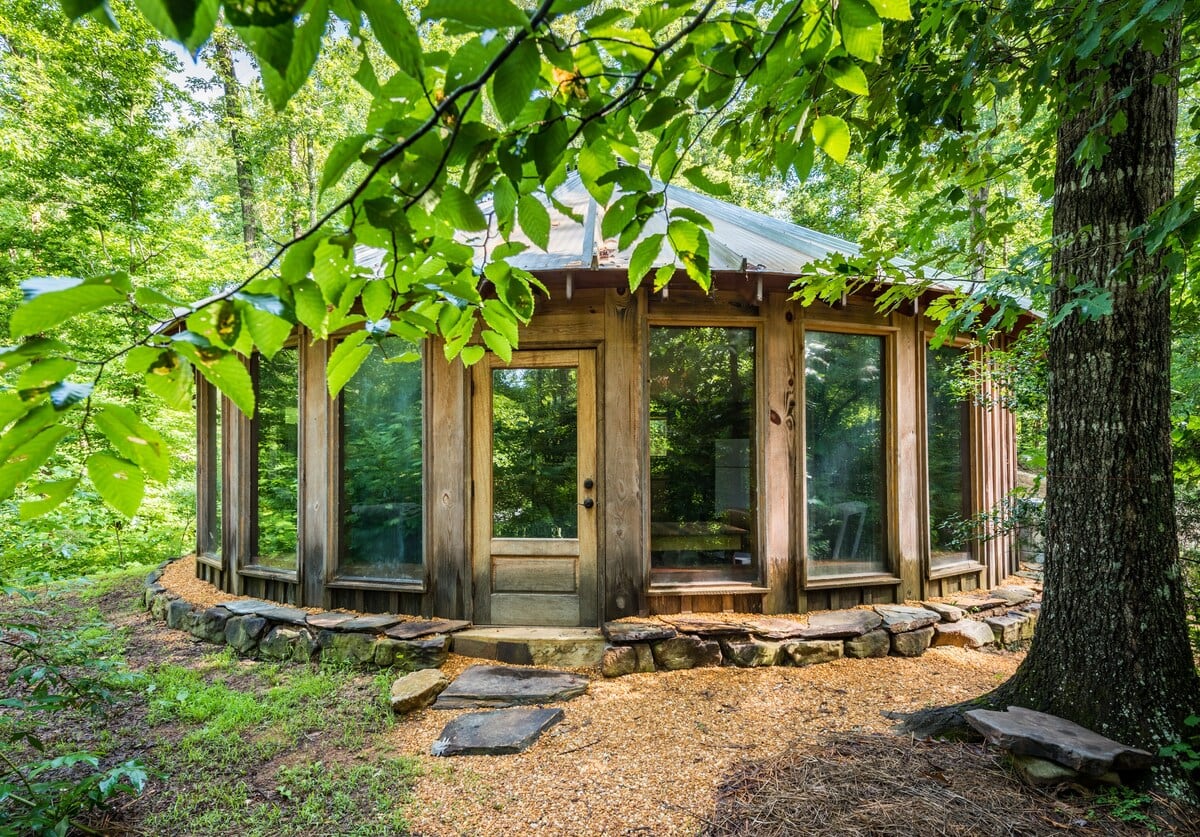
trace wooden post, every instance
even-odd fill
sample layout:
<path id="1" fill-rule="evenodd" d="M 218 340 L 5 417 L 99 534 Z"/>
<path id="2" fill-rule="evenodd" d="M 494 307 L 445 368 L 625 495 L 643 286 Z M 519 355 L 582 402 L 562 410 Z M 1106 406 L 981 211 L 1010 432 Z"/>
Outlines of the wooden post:
<path id="1" fill-rule="evenodd" d="M 763 611 L 767 613 L 787 613 L 796 609 L 796 545 L 800 539 L 793 537 L 795 513 L 792 485 L 796 466 L 796 386 L 797 362 L 792 307 L 785 294 L 773 294 L 768 301 L 764 329 L 764 358 L 767 414 L 759 424 L 763 434 L 763 496 L 759 504 L 764 535 L 760 558 L 763 563 L 763 578 L 770 591 L 763 599 Z"/>
<path id="2" fill-rule="evenodd" d="M 428 445 L 425 491 L 428 526 L 425 537 L 425 552 L 427 588 L 425 609 L 428 615 L 473 619 L 471 572 L 472 551 L 469 514 L 471 485 L 469 443 L 471 428 L 469 413 L 469 374 L 460 362 L 446 362 L 441 341 L 438 337 L 427 342 L 425 358 L 428 399 L 425 420 L 430 429 L 426 437 L 437 441 Z"/>

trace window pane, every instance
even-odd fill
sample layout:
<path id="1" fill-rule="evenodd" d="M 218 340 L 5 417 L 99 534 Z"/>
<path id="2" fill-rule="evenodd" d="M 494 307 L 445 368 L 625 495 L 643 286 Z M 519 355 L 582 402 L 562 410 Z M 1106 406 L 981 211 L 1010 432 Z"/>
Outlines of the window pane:
<path id="1" fill-rule="evenodd" d="M 423 551 L 422 529 L 423 445 L 422 364 L 418 345 L 395 337 L 384 339 L 381 352 L 373 351 L 341 393 L 342 445 L 342 552 L 338 572 L 343 575 L 387 579 L 420 580 Z M 404 358 L 411 361 L 387 362 L 387 358 Z"/>
<path id="2" fill-rule="evenodd" d="M 214 410 L 213 408 L 214 424 L 212 435 L 215 455 L 212 483 L 214 487 L 214 514 L 212 518 L 208 541 L 209 551 L 215 555 L 220 555 L 222 550 L 223 473 L 223 449 L 222 398 L 219 392 L 213 392 Z"/>
<path id="3" fill-rule="evenodd" d="M 652 582 L 665 584 L 695 581 L 756 581 L 758 577 L 756 535 L 757 481 L 755 471 L 755 330 L 751 328 L 683 327 L 655 327 L 650 330 L 649 365 L 650 494 L 651 522 L 650 546 Z"/>
<path id="4" fill-rule="evenodd" d="M 969 403 L 955 391 L 955 370 L 961 358 L 961 350 L 945 346 L 937 348 L 928 347 L 926 355 L 927 403 L 927 439 L 930 545 L 931 568 L 935 569 L 971 559 L 968 522 L 971 515 L 969 472 Z"/>
<path id="5" fill-rule="evenodd" d="M 808 541 L 808 578 L 883 571 L 888 570 L 884 530 L 886 486 L 884 405 L 884 341 L 883 337 L 810 331 L 805 334 L 805 404 Z"/>
<path id="6" fill-rule="evenodd" d="M 257 402 L 255 418 L 257 445 L 257 505 L 255 565 L 295 572 L 297 565 L 298 451 L 298 355 L 294 349 L 283 349 L 272 360 L 259 356 L 257 382 Z"/>
<path id="7" fill-rule="evenodd" d="M 561 368 L 493 369 L 493 536 L 499 538 L 578 538 L 577 492 L 577 369 Z"/>

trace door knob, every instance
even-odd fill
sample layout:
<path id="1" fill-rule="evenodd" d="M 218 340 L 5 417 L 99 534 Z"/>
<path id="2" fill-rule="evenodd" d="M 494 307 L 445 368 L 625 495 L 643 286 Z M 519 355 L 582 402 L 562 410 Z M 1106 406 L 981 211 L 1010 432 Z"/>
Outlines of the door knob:
<path id="1" fill-rule="evenodd" d="M 595 503 L 593 499 L 589 497 L 584 500 L 581 505 L 586 509 L 590 509 L 594 507 Z"/>
<path id="2" fill-rule="evenodd" d="M 583 483 L 583 487 L 588 490 L 591 490 L 595 485 L 594 481 L 590 478 L 586 478 Z"/>

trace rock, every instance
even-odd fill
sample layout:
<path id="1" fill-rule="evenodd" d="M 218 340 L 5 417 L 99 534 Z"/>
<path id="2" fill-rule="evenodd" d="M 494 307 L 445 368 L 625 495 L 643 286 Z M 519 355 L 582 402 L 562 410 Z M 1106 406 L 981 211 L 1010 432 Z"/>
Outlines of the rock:
<path id="1" fill-rule="evenodd" d="M 315 662 L 320 659 L 321 648 L 316 637 L 311 630 L 305 628 L 299 630 L 300 637 L 293 648 L 293 661 L 300 663 L 308 663 Z"/>
<path id="2" fill-rule="evenodd" d="M 148 587 L 158 582 L 162 575 L 164 570 L 157 568 L 148 573 L 144 580 L 144 586 Z"/>
<path id="3" fill-rule="evenodd" d="M 1023 604 L 1033 599 L 1034 595 L 1033 590 L 1027 587 L 1014 585 L 1008 585 L 992 589 L 989 594 L 993 598 L 998 598 L 1010 605 L 1016 605 Z"/>
<path id="4" fill-rule="evenodd" d="M 672 638 L 678 634 L 672 626 L 660 623 L 620 622 L 607 622 L 602 627 L 604 635 L 611 643 L 622 644 L 655 641 Z"/>
<path id="5" fill-rule="evenodd" d="M 207 642 L 221 644 L 225 643 L 225 637 L 224 633 L 227 622 L 231 616 L 230 612 L 221 606 L 216 606 L 195 614 L 190 631 L 195 636 Z"/>
<path id="6" fill-rule="evenodd" d="M 652 673 L 657 670 L 651 646 L 647 643 L 637 643 L 631 646 L 635 650 L 637 657 L 637 673 Z"/>
<path id="7" fill-rule="evenodd" d="M 1006 711 L 971 710 L 964 713 L 967 722 L 991 743 L 1018 755 L 1028 755 L 1047 759 L 1094 777 L 1116 770 L 1140 770 L 1151 766 L 1154 757 L 1148 752 L 1124 745 L 1063 718 L 1011 705 Z"/>
<path id="8" fill-rule="evenodd" d="M 396 625 L 401 619 L 397 616 L 386 614 L 378 614 L 374 615 L 358 616 L 337 624 L 331 629 L 346 632 L 357 632 L 382 633 L 386 628 Z"/>
<path id="9" fill-rule="evenodd" d="M 900 605 L 877 605 L 874 609 L 882 617 L 884 626 L 889 633 L 896 634 L 914 631 L 937 623 L 942 620 L 939 614 L 927 609 Z"/>
<path id="10" fill-rule="evenodd" d="M 801 640 L 788 642 L 783 645 L 783 653 L 793 666 L 805 666 L 829 662 L 838 659 L 842 658 L 844 651 L 843 642 L 839 640 Z"/>
<path id="11" fill-rule="evenodd" d="M 652 654 L 657 668 L 668 670 L 681 670 L 699 667 L 720 665 L 722 660 L 719 644 L 715 641 L 707 641 L 695 636 L 677 636 L 672 638 L 651 643 Z"/>
<path id="12" fill-rule="evenodd" d="M 773 640 L 782 640 L 802 637 L 808 628 L 808 624 L 803 621 L 773 617 L 762 617 L 748 620 L 744 622 L 754 635 Z"/>
<path id="13" fill-rule="evenodd" d="M 971 613 L 976 613 L 1004 606 L 1008 603 L 1003 599 L 980 596 L 966 596 L 954 600 L 954 605 Z"/>
<path id="14" fill-rule="evenodd" d="M 929 647 L 934 635 L 935 629 L 930 625 L 919 629 L 893 634 L 891 638 L 891 653 L 898 656 L 907 657 L 917 657 L 922 655 Z"/>
<path id="15" fill-rule="evenodd" d="M 308 612 L 296 608 L 272 605 L 255 611 L 255 614 L 274 622 L 300 627 L 306 627 Z"/>
<path id="16" fill-rule="evenodd" d="M 438 669 L 422 669 L 397 678 L 393 683 L 390 690 L 390 705 L 395 714 L 406 714 L 429 705 L 450 683 L 449 678 Z"/>
<path id="17" fill-rule="evenodd" d="M 606 648 L 601 663 L 601 672 L 605 677 L 612 678 L 633 674 L 637 672 L 638 656 L 633 646 L 610 646 Z"/>
<path id="18" fill-rule="evenodd" d="M 1019 627 L 1019 640 L 1031 640 L 1035 632 L 1038 617 L 1037 613 L 1029 613 L 1021 611 L 1012 611 L 1009 615 L 1015 616 L 1021 619 L 1021 623 Z"/>
<path id="19" fill-rule="evenodd" d="M 780 642 L 763 640 L 752 637 L 747 638 L 730 638 L 719 640 L 724 659 L 739 667 L 761 667 L 777 665 L 781 655 L 782 646 Z"/>
<path id="20" fill-rule="evenodd" d="M 266 620 L 260 617 L 247 615 L 235 616 L 230 617 L 226 623 L 224 632 L 226 643 L 241 655 L 248 655 L 253 652 L 267 625 Z"/>
<path id="21" fill-rule="evenodd" d="M 964 611 L 960 608 L 949 604 L 933 602 L 922 602 L 923 607 L 938 614 L 943 622 L 952 623 L 960 621 L 965 615 Z"/>
<path id="22" fill-rule="evenodd" d="M 255 599 L 244 599 L 224 602 L 220 605 L 234 615 L 256 615 L 260 609 L 269 609 L 278 605 Z"/>
<path id="23" fill-rule="evenodd" d="M 860 636 L 878 628 L 882 623 L 882 617 L 870 610 L 854 609 L 816 613 L 809 616 L 808 625 L 800 637 L 809 640 L 820 640 L 843 639 Z"/>
<path id="24" fill-rule="evenodd" d="M 1092 785 L 1098 783 L 1121 786 L 1122 782 L 1120 776 L 1115 772 L 1109 772 L 1096 777 L 1084 775 L 1080 772 L 1046 759 L 1030 756 L 1009 754 L 1014 769 L 1023 781 L 1032 786 L 1039 787 L 1063 784 L 1075 784 Z"/>
<path id="25" fill-rule="evenodd" d="M 438 698 L 434 708 L 451 709 L 488 707 L 503 707 L 565 701 L 584 693 L 588 687 L 588 678 L 562 671 L 489 665 L 474 665 L 462 672 Z"/>
<path id="26" fill-rule="evenodd" d="M 335 663 L 341 663 L 359 666 L 373 665 L 375 661 L 375 651 L 376 639 L 374 635 L 359 633 L 341 633 L 330 630 L 323 630 L 318 635 L 318 643 L 321 649 L 323 659 Z"/>
<path id="27" fill-rule="evenodd" d="M 1021 637 L 1022 626 L 1025 621 L 1023 617 L 1007 614 L 985 618 L 984 623 L 993 630 L 995 642 L 1006 645 L 1019 641 Z"/>
<path id="28" fill-rule="evenodd" d="M 401 640 L 414 639 L 435 634 L 448 634 L 470 627 L 472 623 L 465 620 L 456 620 L 434 619 L 416 621 L 402 622 L 383 631 L 384 635 L 390 638 Z"/>
<path id="29" fill-rule="evenodd" d="M 436 756 L 473 755 L 498 755 L 520 753 L 532 745 L 545 730 L 561 721 L 564 714 L 561 709 L 507 709 L 495 711 L 464 714 L 449 722 L 431 748 L 431 753 Z"/>
<path id="30" fill-rule="evenodd" d="M 947 646 L 962 647 L 976 649 L 994 642 L 995 638 L 992 629 L 984 623 L 970 619 L 952 623 L 940 623 L 934 626 L 935 630 L 932 645 L 936 647 Z"/>
<path id="31" fill-rule="evenodd" d="M 845 639 L 844 644 L 844 656 L 852 658 L 870 658 L 887 657 L 891 646 L 890 636 L 886 630 L 878 629 L 864 634 L 860 637 Z"/>
<path id="32" fill-rule="evenodd" d="M 165 620 L 168 604 L 178 598 L 164 589 L 164 591 L 155 595 L 151 600 L 150 607 L 150 612 L 153 617 L 161 621 Z"/>
<path id="33" fill-rule="evenodd" d="M 352 614 L 337 612 L 329 612 L 327 611 L 315 614 L 308 614 L 306 618 L 307 624 L 311 627 L 320 630 L 333 630 L 356 617 Z"/>
<path id="34" fill-rule="evenodd" d="M 442 635 L 410 640 L 400 640 L 385 638 L 378 640 L 374 646 L 374 664 L 381 667 L 400 667 L 411 671 L 438 668 L 445 663 L 449 652 L 449 642 L 447 636 Z"/>
<path id="35" fill-rule="evenodd" d="M 191 612 L 191 604 L 182 599 L 176 599 L 169 602 L 166 607 L 165 614 L 167 626 L 174 629 L 182 629 L 182 624 L 185 616 Z"/>
<path id="36" fill-rule="evenodd" d="M 279 661 L 293 659 L 295 655 L 295 646 L 299 642 L 300 632 L 295 628 L 283 626 L 277 626 L 270 629 L 259 643 L 259 655 L 266 659 Z"/>
<path id="37" fill-rule="evenodd" d="M 679 632 L 707 637 L 745 635 L 749 633 L 749 629 L 746 625 L 717 618 L 711 618 L 694 615 L 685 616 L 666 616 L 662 619 L 674 626 Z"/>
<path id="38" fill-rule="evenodd" d="M 145 609 L 150 610 L 152 606 L 153 599 L 158 596 L 166 593 L 166 589 L 163 585 L 155 583 L 146 586 L 143 592 L 143 605 Z"/>

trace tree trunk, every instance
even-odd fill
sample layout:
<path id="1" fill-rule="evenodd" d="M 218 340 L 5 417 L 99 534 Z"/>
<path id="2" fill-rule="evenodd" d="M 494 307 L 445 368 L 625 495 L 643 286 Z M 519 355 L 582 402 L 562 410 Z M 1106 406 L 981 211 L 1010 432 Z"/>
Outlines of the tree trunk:
<path id="1" fill-rule="evenodd" d="M 228 32 L 219 28 L 214 33 L 212 41 L 215 73 L 222 82 L 224 115 L 235 165 L 242 220 L 243 239 L 247 255 L 252 258 L 255 254 L 259 230 L 258 215 L 252 169 L 241 128 L 244 120 L 243 89 L 236 76 L 232 49 Z"/>

